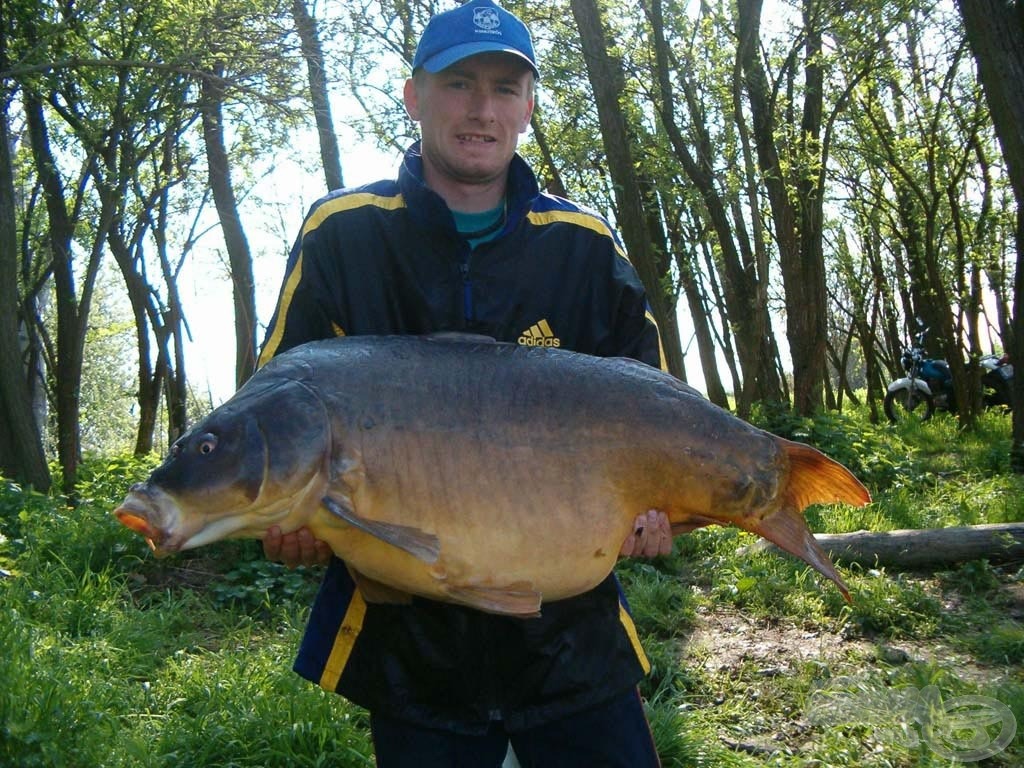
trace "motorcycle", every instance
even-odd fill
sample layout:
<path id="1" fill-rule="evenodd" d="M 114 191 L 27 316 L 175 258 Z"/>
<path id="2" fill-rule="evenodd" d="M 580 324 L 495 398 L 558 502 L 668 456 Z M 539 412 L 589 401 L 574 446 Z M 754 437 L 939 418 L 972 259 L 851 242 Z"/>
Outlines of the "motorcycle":
<path id="1" fill-rule="evenodd" d="M 908 375 L 889 384 L 883 403 L 885 413 L 890 422 L 894 423 L 909 416 L 915 416 L 922 421 L 930 419 L 937 409 L 953 412 L 957 410 L 949 365 L 945 360 L 926 358 L 924 348 L 925 330 L 921 330 L 915 337 L 912 345 L 901 354 L 901 363 Z M 989 354 L 981 357 L 978 362 L 982 370 L 983 402 L 986 407 L 1002 406 L 1011 407 L 1013 368 L 1006 355 Z"/>

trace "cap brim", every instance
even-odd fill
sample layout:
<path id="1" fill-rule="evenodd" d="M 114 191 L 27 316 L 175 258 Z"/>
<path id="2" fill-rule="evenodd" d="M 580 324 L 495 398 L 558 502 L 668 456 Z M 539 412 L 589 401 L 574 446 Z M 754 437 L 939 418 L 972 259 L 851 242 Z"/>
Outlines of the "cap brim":
<path id="1" fill-rule="evenodd" d="M 420 66 L 430 73 L 435 74 L 466 58 L 482 53 L 495 52 L 510 54 L 521 60 L 531 68 L 535 76 L 539 78 L 539 73 L 536 67 L 530 59 L 515 48 L 499 43 L 474 42 L 451 47 L 425 60 Z"/>

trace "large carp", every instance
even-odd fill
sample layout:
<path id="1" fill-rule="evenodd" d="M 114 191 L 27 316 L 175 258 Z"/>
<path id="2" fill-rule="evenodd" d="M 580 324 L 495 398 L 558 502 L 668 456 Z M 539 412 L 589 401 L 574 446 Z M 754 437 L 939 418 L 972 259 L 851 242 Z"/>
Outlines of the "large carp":
<path id="1" fill-rule="evenodd" d="M 675 534 L 710 524 L 734 525 L 762 536 L 810 564 L 850 594 L 808 528 L 801 511 L 812 503 L 867 504 L 869 493 L 848 470 L 816 450 L 761 431 L 713 405 L 676 378 L 641 363 L 467 337 L 362 336 L 308 343 L 277 356 L 256 373 L 237 393 L 174 444 L 166 461 L 143 483 L 133 485 L 116 514 L 122 523 L 145 536 L 158 554 L 197 547 L 226 537 L 260 537 L 275 523 L 286 532 L 305 525 L 351 567 L 367 599 L 391 599 L 412 594 L 509 615 L 537 615 L 542 602 L 570 597 L 594 587 L 610 572 L 636 516 L 652 508 L 667 512 Z"/>

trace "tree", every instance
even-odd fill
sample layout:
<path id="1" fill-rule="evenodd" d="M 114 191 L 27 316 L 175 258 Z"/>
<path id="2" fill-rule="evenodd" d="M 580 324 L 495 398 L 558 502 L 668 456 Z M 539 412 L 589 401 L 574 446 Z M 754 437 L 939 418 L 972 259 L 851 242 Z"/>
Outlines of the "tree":
<path id="1" fill-rule="evenodd" d="M 826 303 L 824 259 L 822 251 L 822 211 L 826 162 L 823 156 L 822 127 L 824 75 L 822 60 L 823 7 L 808 0 L 804 5 L 804 65 L 803 106 L 798 126 L 791 125 L 788 131 L 781 130 L 778 104 L 759 55 L 762 0 L 739 0 L 737 26 L 741 64 L 753 119 L 753 136 L 760 172 L 770 203 L 785 290 L 787 313 L 787 333 L 793 365 L 794 409 L 805 416 L 821 408 L 825 369 L 826 329 L 824 308 Z M 788 66 L 781 76 L 792 78 L 797 73 Z"/>
<path id="2" fill-rule="evenodd" d="M 1024 252 L 1024 4 L 1018 0 L 957 0 L 974 57 L 1013 189 L 1017 207 L 1016 240 L 1017 254 L 1014 293 L 1013 331 L 1010 344 L 1011 356 L 1018 370 L 1024 370 Z M 1024 473 L 1024 376 L 1014 376 L 1013 444 L 1011 450 L 1011 463 L 1016 471 Z"/>
<path id="3" fill-rule="evenodd" d="M 674 309 L 662 287 L 663 278 L 668 272 L 668 254 L 663 248 L 660 253 L 652 239 L 645 211 L 644 181 L 639 178 L 630 147 L 636 145 L 637 133 L 630 126 L 620 106 L 625 87 L 622 68 L 610 54 L 597 0 L 570 0 L 583 48 L 585 65 L 595 97 L 602 137 L 617 206 L 618 225 L 633 264 L 646 287 L 654 316 L 662 332 L 662 339 L 669 370 L 677 376 L 683 376 L 678 330 Z M 647 197 L 648 208 L 651 198 Z"/>
<path id="4" fill-rule="evenodd" d="M 202 91 L 201 108 L 204 140 L 208 165 L 208 176 L 229 260 L 235 313 L 235 361 L 236 385 L 241 386 L 256 369 L 256 328 L 255 287 L 251 252 L 238 209 L 238 204 L 231 177 L 229 154 L 225 138 L 223 64 L 219 63 L 202 77 Z"/>
<path id="5" fill-rule="evenodd" d="M 76 279 L 74 248 L 75 230 L 83 223 L 84 195 L 75 194 L 67 198 L 67 186 L 59 171 L 51 146 L 50 130 L 39 94 L 26 90 L 23 95 L 31 147 L 46 207 L 48 226 L 47 248 L 56 296 L 57 331 L 56 348 L 50 353 L 56 402 L 58 458 L 63 472 L 63 491 L 69 495 L 73 494 L 80 459 L 79 396 L 88 313 L 101 255 L 94 238 L 80 280 Z M 96 156 L 91 154 L 77 189 L 83 190 L 95 169 Z M 110 224 L 112 211 L 108 206 L 99 217 L 96 228 L 101 232 Z"/>
<path id="6" fill-rule="evenodd" d="M 899 309 L 910 334 L 915 332 L 919 318 L 928 329 L 929 353 L 949 362 L 961 424 L 968 427 L 980 406 L 980 372 L 977 361 L 982 352 L 979 326 L 982 262 L 979 256 L 987 251 L 992 184 L 977 158 L 984 157 L 980 128 L 988 119 L 980 98 L 975 97 L 975 83 L 961 65 L 965 47 L 957 29 L 935 24 L 938 16 L 909 13 L 896 19 L 892 31 L 901 30 L 901 37 L 882 35 L 878 48 L 883 60 L 852 98 L 849 126 L 858 132 L 858 157 L 847 151 L 841 159 L 855 180 L 857 173 L 869 182 L 858 184 L 859 194 L 867 194 L 871 210 L 860 214 L 862 221 L 880 216 L 889 241 L 894 244 L 892 258 L 897 268 L 888 271 L 901 307 L 886 307 L 888 313 Z M 893 332 L 889 342 L 894 366 L 902 343 Z"/>
<path id="7" fill-rule="evenodd" d="M 731 217 L 730 210 L 740 209 L 738 197 L 730 198 L 719 191 L 719 184 L 727 189 L 732 185 L 717 178 L 713 158 L 722 154 L 712 149 L 715 143 L 708 125 L 706 103 L 699 98 L 693 78 L 684 74 L 678 77 L 685 98 L 676 99 L 673 78 L 680 68 L 670 66 L 671 51 L 667 38 L 662 2 L 655 0 L 648 3 L 658 87 L 654 102 L 674 156 L 698 195 L 704 218 L 714 232 L 721 265 L 723 288 L 743 377 L 743 385 L 737 393 L 737 412 L 747 418 L 755 401 L 777 401 L 781 399 L 781 387 L 774 364 L 775 343 L 770 321 L 766 294 L 768 270 L 763 238 L 755 237 L 756 249 L 749 248 L 742 215 Z M 724 395 L 716 373 L 708 368 L 717 368 L 706 318 L 693 270 L 685 262 L 678 267 L 695 327 L 709 398 L 725 406 Z M 691 136 L 685 136 L 675 112 L 679 103 L 687 107 Z M 683 68 L 692 73 L 694 64 L 689 60 Z M 742 118 L 737 121 L 740 131 L 744 128 Z M 701 36 L 701 48 L 709 42 Z M 677 249 L 684 245 L 676 238 Z"/>
<path id="8" fill-rule="evenodd" d="M 326 68 L 316 20 L 310 13 L 304 0 L 292 0 L 291 10 L 296 29 L 300 38 L 302 54 L 307 66 L 310 99 L 315 119 L 319 140 L 321 160 L 328 190 L 338 189 L 344 186 L 340 153 L 331 113 L 328 90 Z"/>
<path id="9" fill-rule="evenodd" d="M 233 0 L 210 7 L 195 19 L 204 48 L 191 52 L 200 90 L 199 102 L 209 181 L 230 266 L 235 317 L 236 383 L 239 387 L 256 369 L 256 307 L 252 255 L 239 210 L 231 166 L 277 140 L 288 141 L 284 133 L 296 123 L 295 98 L 301 88 L 298 83 L 299 61 L 295 44 L 288 39 L 290 31 L 279 22 L 287 7 L 276 0 L 253 3 L 242 0 Z M 233 151 L 229 146 L 229 126 L 240 136 L 239 147 Z M 242 120 L 242 112 L 252 116 Z M 236 119 L 226 120 L 227 113 Z"/>
<path id="10" fill-rule="evenodd" d="M 12 95 L 6 79 L 0 82 L 0 192 L 0 418 L 6 426 L 0 433 L 0 473 L 42 492 L 48 491 L 51 480 L 45 458 L 39 426 L 34 419 L 24 363 L 19 343 L 17 235 L 17 218 L 14 205 L 15 195 L 11 154 L 13 138 L 10 134 L 8 112 Z M 4 28 L 0 25 L 0 72 L 6 68 Z"/>

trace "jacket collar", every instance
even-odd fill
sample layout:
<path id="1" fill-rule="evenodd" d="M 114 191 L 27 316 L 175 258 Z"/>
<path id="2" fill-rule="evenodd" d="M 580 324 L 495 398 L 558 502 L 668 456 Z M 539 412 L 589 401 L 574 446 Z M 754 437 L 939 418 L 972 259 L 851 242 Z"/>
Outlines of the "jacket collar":
<path id="1" fill-rule="evenodd" d="M 399 173 L 398 184 L 407 208 L 417 225 L 430 229 L 438 229 L 453 235 L 457 232 L 454 219 L 447 205 L 441 197 L 426 186 L 423 180 L 423 165 L 420 142 L 416 141 L 406 152 Z M 529 212 L 539 193 L 539 187 L 535 176 L 529 165 L 516 153 L 510 165 L 508 181 L 508 213 L 506 223 L 500 237 L 514 230 Z"/>

